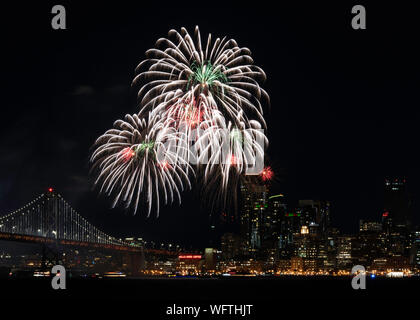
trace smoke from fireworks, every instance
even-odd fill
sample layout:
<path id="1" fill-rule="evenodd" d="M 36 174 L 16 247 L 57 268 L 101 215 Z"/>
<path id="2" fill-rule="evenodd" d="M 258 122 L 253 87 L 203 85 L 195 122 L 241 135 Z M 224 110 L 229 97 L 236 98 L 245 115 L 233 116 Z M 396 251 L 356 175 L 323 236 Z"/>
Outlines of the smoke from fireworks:
<path id="1" fill-rule="evenodd" d="M 109 195 L 114 194 L 114 206 L 119 202 L 134 208 L 135 213 L 144 200 L 149 215 L 153 205 L 159 213 L 159 202 L 169 203 L 175 199 L 180 202 L 180 192 L 190 185 L 191 175 L 203 175 L 203 182 L 208 187 L 216 188 L 218 196 L 225 195 L 231 181 L 237 181 L 239 176 L 246 174 L 246 169 L 264 157 L 264 149 L 268 142 L 263 132 L 266 126 L 263 116 L 263 105 L 269 102 L 268 94 L 259 86 L 266 78 L 262 69 L 254 65 L 250 50 L 238 46 L 234 39 L 213 39 L 210 34 L 204 43 L 196 26 L 193 38 L 184 27 L 180 32 L 170 29 L 168 38 L 158 39 L 155 47 L 146 52 L 147 59 L 141 62 L 136 69 L 136 76 L 133 81 L 133 86 L 139 87 L 138 93 L 139 109 L 138 115 L 127 115 L 125 121 L 117 120 L 113 128 L 97 139 L 91 161 L 98 175 L 95 183 L 100 187 L 100 191 Z"/>

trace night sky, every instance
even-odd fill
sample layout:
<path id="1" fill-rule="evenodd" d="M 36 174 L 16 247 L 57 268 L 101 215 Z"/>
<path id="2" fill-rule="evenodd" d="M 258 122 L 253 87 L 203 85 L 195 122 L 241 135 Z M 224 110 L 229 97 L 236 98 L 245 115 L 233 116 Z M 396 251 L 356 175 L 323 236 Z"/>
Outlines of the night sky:
<path id="1" fill-rule="evenodd" d="M 418 211 L 420 200 L 420 165 L 419 140 L 420 135 L 419 62 L 419 20 L 415 9 L 405 4 L 367 4 L 367 30 L 352 30 L 351 25 L 351 7 L 361 1 L 344 4 L 320 4 L 272 7 L 259 1 L 249 5 L 244 2 L 194 2 L 182 5 L 149 5 L 118 2 L 93 5 L 47 1 L 43 4 L 2 5 L 0 24 L 2 59 L 0 162 L 0 215 L 19 208 L 52 186 L 80 213 L 96 226 L 108 233 L 117 236 L 143 236 L 146 240 L 169 241 L 198 248 L 208 244 L 208 212 L 202 208 L 198 195 L 193 191 L 183 196 L 183 205 L 163 208 L 159 218 L 132 214 L 121 209 L 110 209 L 111 200 L 98 195 L 92 188 L 88 161 L 93 141 L 127 113 L 137 113 L 136 92 L 131 86 L 135 67 L 145 58 L 144 52 L 171 29 L 179 29 L 183 26 L 192 32 L 195 25 L 199 25 L 203 37 L 210 33 L 235 38 L 240 46 L 251 48 L 255 63 L 264 69 L 268 77 L 265 87 L 271 98 L 271 107 L 266 113 L 270 143 L 268 157 L 277 174 L 277 181 L 272 187 L 273 192 L 283 191 L 293 205 L 296 200 L 315 198 L 332 200 L 333 224 L 346 232 L 356 232 L 359 219 L 379 219 L 383 205 L 383 183 L 385 176 L 402 175 L 406 177 L 414 200 L 414 213 L 418 222 Z M 54 4 L 64 4 L 67 10 L 67 30 L 52 30 L 51 25 L 51 9 Z"/>

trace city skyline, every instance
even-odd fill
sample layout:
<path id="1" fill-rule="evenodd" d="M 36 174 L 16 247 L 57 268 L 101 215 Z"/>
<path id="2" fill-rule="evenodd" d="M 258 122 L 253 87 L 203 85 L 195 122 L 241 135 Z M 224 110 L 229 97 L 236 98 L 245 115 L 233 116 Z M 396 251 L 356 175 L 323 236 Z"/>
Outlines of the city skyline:
<path id="1" fill-rule="evenodd" d="M 271 109 L 267 113 L 269 145 L 267 157 L 279 180 L 276 192 L 284 192 L 293 203 L 301 199 L 329 199 L 334 207 L 336 225 L 347 232 L 357 230 L 358 220 L 375 218 L 383 210 L 382 183 L 386 175 L 407 176 L 414 199 L 414 210 L 418 212 L 420 188 L 419 154 L 416 147 L 418 111 L 410 106 L 416 99 L 414 87 L 415 73 L 405 72 L 413 67 L 410 61 L 417 56 L 409 35 L 389 27 L 379 16 L 381 12 L 385 17 L 390 9 L 379 5 L 370 9 L 377 14 L 370 18 L 374 25 L 379 25 L 388 32 L 373 29 L 364 34 L 354 33 L 350 26 L 341 22 L 351 17 L 345 4 L 333 4 L 301 11 L 299 6 L 285 5 L 284 10 L 291 13 L 279 21 L 274 13 L 258 7 L 258 13 L 267 15 L 266 24 L 260 24 L 254 14 L 233 6 L 225 9 L 230 12 L 242 11 L 240 15 L 232 15 L 235 22 L 215 24 L 204 16 L 186 25 L 190 30 L 198 23 L 204 33 L 234 36 L 241 43 L 251 48 L 255 61 L 265 69 L 268 77 L 266 87 L 271 97 Z M 114 8 L 103 4 L 99 18 L 95 13 L 96 7 L 88 5 L 81 7 L 76 4 L 70 10 L 77 24 L 69 24 L 69 32 L 54 32 L 49 24 L 37 25 L 33 11 L 49 21 L 50 11 L 37 6 L 22 15 L 36 27 L 15 26 L 16 36 L 4 35 L 4 40 L 12 44 L 6 53 L 9 62 L 4 71 L 9 80 L 4 91 L 6 122 L 1 145 L 6 154 L 0 161 L 2 169 L 0 177 L 0 205 L 2 213 L 14 210 L 50 185 L 64 194 L 69 201 L 91 221 L 103 229 L 112 229 L 116 234 L 137 233 L 151 238 L 176 239 L 186 243 L 194 238 L 201 247 L 206 242 L 209 211 L 201 206 L 199 194 L 188 193 L 180 206 L 164 208 L 159 218 L 147 218 L 143 215 L 132 216 L 121 209 L 110 210 L 110 204 L 91 191 L 92 181 L 88 174 L 88 159 L 92 142 L 112 124 L 113 120 L 134 111 L 135 95 L 130 86 L 135 67 L 156 39 L 167 34 L 168 27 L 179 27 L 182 23 L 170 14 L 163 25 L 152 15 L 137 20 L 134 13 L 140 8 L 133 4 L 132 10 Z M 28 73 L 27 68 L 40 79 L 26 88 L 27 95 L 22 96 L 20 87 L 15 85 Z M 279 30 L 273 43 L 267 29 Z M 29 66 L 22 65 L 29 53 L 33 61 Z M 405 19 L 401 27 L 410 27 L 414 20 Z M 244 26 L 240 17 L 248 17 L 249 23 Z M 96 16 L 94 24 L 86 16 Z M 248 37 L 256 31 L 261 37 Z M 110 32 L 105 38 L 103 28 Z M 35 35 L 43 32 L 42 39 Z"/>
<path id="2" fill-rule="evenodd" d="M 155 243 L 165 242 L 168 243 L 174 243 L 193 250 L 197 250 L 211 245 L 214 240 L 214 230 L 211 229 L 214 224 L 218 225 L 217 229 L 219 238 L 221 234 L 220 231 L 232 229 L 232 224 L 228 221 L 234 221 L 237 225 L 237 231 L 244 212 L 236 209 L 227 214 L 222 211 L 220 214 L 214 213 L 209 216 L 204 223 L 202 228 L 207 230 L 206 236 L 199 245 L 195 245 L 197 239 L 192 238 L 189 242 L 181 239 L 174 239 L 168 238 L 162 239 L 158 237 L 149 236 L 133 231 L 122 231 L 115 235 L 119 238 L 133 237 L 141 237 Z M 336 228 L 345 234 L 355 234 L 359 229 L 361 220 L 372 222 L 378 221 L 388 209 L 389 202 L 386 198 L 387 190 L 386 188 L 382 190 L 384 202 L 380 210 L 373 215 L 358 217 L 352 220 L 352 228 L 344 228 L 337 223 L 337 214 L 334 209 L 334 201 L 326 199 L 321 199 L 317 197 L 300 199 L 290 199 L 286 193 L 271 190 L 279 190 L 276 186 L 278 179 L 275 172 L 273 172 L 273 181 L 268 181 L 258 180 L 265 189 L 268 197 L 272 196 L 281 195 L 285 201 L 290 213 L 295 213 L 299 208 L 299 203 L 303 201 L 328 201 L 332 213 L 330 217 L 330 225 Z M 409 209 L 413 226 L 418 226 L 418 215 L 415 215 L 415 205 L 413 205 L 413 199 L 412 195 L 409 191 L 409 183 L 406 177 L 388 176 L 382 180 L 386 187 L 389 185 L 393 186 L 393 182 L 398 181 L 404 181 L 404 187 L 407 203 L 410 202 L 410 207 Z M 241 202 L 242 191 L 239 189 L 237 201 L 238 207 Z M 56 189 L 51 187 L 43 188 L 46 193 Z M 207 212 L 208 208 L 200 206 L 200 210 Z M 112 233 L 112 228 L 108 230 Z M 198 196 L 198 193 L 192 196 Z M 161 218 L 158 218 L 154 221 L 157 221 Z M 271 187 L 274 183 L 274 188 Z M 216 243 L 219 243 L 218 239 Z"/>
<path id="3" fill-rule="evenodd" d="M 415 231 L 418 227 L 414 217 L 412 202 L 407 186 L 407 178 L 384 178 L 383 191 L 385 195 L 383 209 L 373 220 L 364 218 L 357 220 L 357 228 L 352 232 L 344 232 L 334 224 L 334 215 L 332 202 L 324 199 L 302 199 L 292 203 L 288 201 L 286 194 L 270 192 L 270 182 L 252 176 L 251 179 L 241 184 L 237 198 L 238 208 L 235 215 L 223 213 L 214 216 L 213 221 L 209 220 L 206 226 L 210 231 L 206 245 L 199 247 L 194 246 L 195 238 L 189 243 L 184 243 L 182 247 L 197 250 L 212 246 L 220 248 L 219 240 L 223 233 L 235 233 L 243 235 L 246 233 L 249 240 L 249 247 L 256 246 L 252 242 L 257 240 L 252 236 L 251 223 L 247 222 L 249 231 L 244 231 L 244 221 L 249 220 L 253 210 L 258 207 L 259 212 L 258 219 L 264 222 L 267 214 L 270 220 L 274 214 L 278 220 L 279 216 L 302 217 L 298 225 L 304 225 L 308 227 L 315 223 L 323 233 L 332 228 L 344 235 L 355 234 L 360 231 L 362 222 L 368 225 L 380 223 L 380 220 L 393 218 L 393 223 L 404 225 Z M 160 239 L 148 239 L 140 234 L 125 233 L 118 236 L 118 238 L 140 238 L 147 243 L 159 245 L 166 244 Z M 14 214 L 49 194 L 62 197 L 54 188 L 48 187 L 41 195 L 29 202 L 24 207 L 11 211 L 10 215 Z M 169 238 L 166 243 L 174 243 L 174 246 L 180 247 L 180 244 Z M 267 221 L 268 228 L 273 223 Z M 299 233 L 300 227 L 293 231 Z M 0 217 L 8 217 L 3 213 Z M 218 239 L 214 242 L 216 236 Z"/>
<path id="4" fill-rule="evenodd" d="M 410 200 L 407 196 L 406 178 L 384 180 L 385 202 L 381 220 L 371 221 L 360 220 L 358 233 L 344 234 L 331 225 L 332 216 L 330 210 L 331 202 L 323 200 L 300 200 L 297 207 L 288 207 L 284 194 L 270 195 L 267 185 L 261 179 L 251 179 L 241 184 L 240 220 L 227 222 L 233 229 L 212 236 L 220 236 L 220 246 L 214 242 L 202 249 L 185 248 L 175 244 L 155 243 L 147 239 L 132 237 L 117 239 L 100 231 L 81 216 L 51 187 L 38 197 L 19 209 L 0 217 L 0 237 L 3 244 L 0 258 L 3 270 L 7 266 L 12 269 L 11 274 L 27 272 L 34 269 L 36 274 L 45 270 L 49 263 L 63 263 L 74 275 L 85 272 L 92 277 L 114 277 L 146 275 L 153 276 L 207 276 L 244 274 L 253 275 L 318 275 L 341 276 L 349 275 L 354 265 L 363 265 L 371 277 L 381 276 L 398 277 L 414 275 L 420 273 L 420 230 L 412 222 Z M 32 245 L 41 244 L 42 251 Z M 30 246 L 24 250 L 24 243 Z"/>
<path id="5" fill-rule="evenodd" d="M 251 2 L 232 0 L 221 3 L 204 1 L 136 2 L 73 1 L 11 2 L 2 4 L 1 17 L 2 60 L 0 162 L 0 298 L 5 308 L 17 304 L 32 314 L 47 314 L 51 306 L 83 314 L 78 305 L 89 305 L 96 313 L 111 305 L 121 316 L 133 307 L 140 319 L 275 319 L 287 313 L 302 318 L 337 316 L 336 308 L 363 315 L 362 306 L 375 313 L 413 309 L 420 287 L 420 80 L 419 11 L 413 3 L 321 2 Z"/>

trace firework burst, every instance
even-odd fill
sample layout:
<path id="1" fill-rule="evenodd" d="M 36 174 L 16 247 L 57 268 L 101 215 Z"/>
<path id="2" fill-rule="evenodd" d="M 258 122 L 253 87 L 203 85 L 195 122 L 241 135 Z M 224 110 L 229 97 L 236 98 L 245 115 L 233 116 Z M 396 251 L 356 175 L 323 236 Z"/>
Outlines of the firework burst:
<path id="1" fill-rule="evenodd" d="M 247 175 L 247 168 L 262 160 L 268 140 L 263 132 L 266 126 L 263 114 L 263 105 L 269 103 L 269 96 L 259 85 L 267 78 L 262 69 L 254 65 L 250 50 L 239 46 L 234 39 L 220 38 L 213 39 L 211 33 L 203 43 L 197 26 L 192 37 L 184 27 L 180 32 L 170 29 L 168 37 L 159 39 L 155 47 L 146 52 L 146 59 L 137 66 L 133 86 L 138 88 L 139 111 L 137 115 L 127 115 L 124 120 L 115 121 L 113 128 L 97 139 L 91 161 L 97 173 L 96 183 L 102 192 L 114 196 L 113 207 L 118 203 L 124 203 L 126 207 L 133 206 L 135 213 L 143 199 L 146 203 L 146 211 L 150 214 L 153 205 L 159 213 L 159 202 L 181 201 L 180 192 L 191 185 L 189 177 L 200 174 L 206 190 L 214 187 L 216 196 L 222 203 L 226 203 L 227 191 L 238 184 L 242 176 Z"/>
<path id="2" fill-rule="evenodd" d="M 126 115 L 125 120 L 119 120 L 114 123 L 114 129 L 110 129 L 97 139 L 95 145 L 95 150 L 92 155 L 93 170 L 98 169 L 99 173 L 95 183 L 100 186 L 100 191 L 110 195 L 114 194 L 113 208 L 119 202 L 123 202 L 127 208 L 132 204 L 136 213 L 141 198 L 147 203 L 146 210 L 150 216 L 153 201 L 159 213 L 159 203 L 162 199 L 165 204 L 174 200 L 181 202 L 180 192 L 186 187 L 191 187 L 187 172 L 189 164 L 181 158 L 168 147 L 178 139 L 172 128 L 165 127 L 158 117 L 146 120 L 140 118 L 136 115 Z"/>
<path id="3" fill-rule="evenodd" d="M 208 37 L 206 43 L 202 44 L 199 29 L 197 26 L 193 38 L 183 27 L 180 33 L 175 30 L 170 30 L 168 38 L 162 38 L 157 41 L 156 48 L 151 49 L 146 52 L 147 59 L 139 64 L 136 70 L 138 74 L 133 81 L 133 85 L 143 84 L 138 92 L 138 96 L 141 106 L 140 115 L 156 108 L 160 109 L 184 100 L 190 100 L 192 96 L 197 97 L 201 96 L 207 108 L 213 109 L 215 105 L 229 121 L 247 121 L 249 117 L 255 117 L 265 126 L 263 115 L 262 101 L 267 103 L 269 99 L 267 93 L 258 85 L 267 78 L 262 69 L 254 65 L 250 50 L 238 46 L 235 40 L 226 38 L 213 40 L 211 34 Z M 243 110 L 241 119 L 237 119 L 237 114 Z"/>
<path id="4" fill-rule="evenodd" d="M 272 180 L 274 176 L 274 172 L 272 170 L 270 166 L 268 166 L 264 168 L 260 174 L 261 179 L 265 182 L 271 181 Z"/>

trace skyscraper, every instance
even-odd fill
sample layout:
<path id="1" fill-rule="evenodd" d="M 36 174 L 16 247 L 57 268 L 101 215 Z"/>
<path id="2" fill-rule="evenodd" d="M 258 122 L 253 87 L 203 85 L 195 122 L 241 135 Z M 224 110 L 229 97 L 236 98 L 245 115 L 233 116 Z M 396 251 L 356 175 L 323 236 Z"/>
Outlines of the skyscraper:
<path id="1" fill-rule="evenodd" d="M 266 185 L 257 183 L 259 182 L 249 180 L 241 185 L 241 197 L 240 224 L 240 232 L 246 247 L 252 252 L 254 252 L 261 248 L 261 243 L 263 235 L 263 229 L 262 227 L 267 214 L 268 214 L 268 189 Z"/>
<path id="2" fill-rule="evenodd" d="M 301 224 L 308 226 L 314 223 L 318 225 L 319 234 L 326 237 L 330 226 L 330 206 L 331 206 L 329 201 L 315 200 L 299 200 L 298 207 L 296 210 L 296 212 L 301 214 Z"/>
<path id="3" fill-rule="evenodd" d="M 409 227 L 411 226 L 410 203 L 409 195 L 407 187 L 406 179 L 402 178 L 385 178 L 384 193 L 384 211 L 383 215 L 389 219 L 392 219 L 392 223 L 396 226 L 402 226 Z"/>
<path id="4" fill-rule="evenodd" d="M 412 245 L 410 258 L 411 262 L 411 263 L 417 271 L 420 271 L 420 231 L 416 231 L 413 233 L 414 239 L 412 240 L 414 240 Z"/>
<path id="5" fill-rule="evenodd" d="M 292 255 L 294 239 L 294 235 L 300 232 L 301 226 L 300 218 L 302 214 L 294 212 L 287 212 L 283 214 L 283 215 L 280 221 L 279 234 L 279 256 L 282 258 L 288 258 Z"/>
<path id="6" fill-rule="evenodd" d="M 276 250 L 276 252 L 280 249 L 285 247 L 287 242 L 287 238 L 282 232 L 282 222 L 284 221 L 287 207 L 284 194 L 277 194 L 269 197 L 269 213 L 266 217 L 264 222 L 265 226 L 264 238 L 267 247 L 271 247 L 272 249 Z"/>
<path id="7" fill-rule="evenodd" d="M 233 233 L 226 233 L 222 235 L 221 240 L 221 246 L 222 256 L 224 260 L 228 260 L 237 258 L 241 253 L 241 240 L 240 236 Z"/>
<path id="8" fill-rule="evenodd" d="M 353 263 L 353 259 L 354 237 L 350 236 L 339 236 L 337 239 L 337 257 L 336 255 L 337 262 L 337 266 L 340 268 L 350 268 Z"/>

